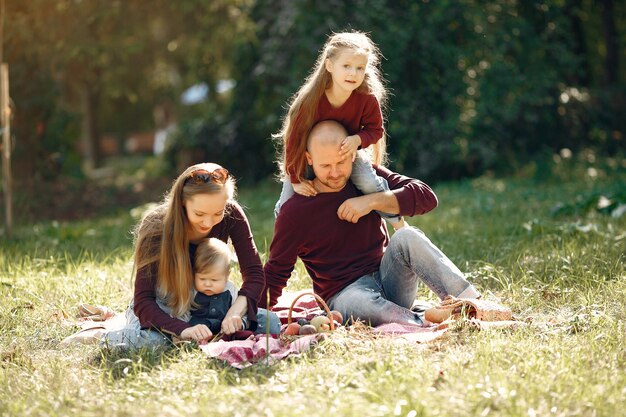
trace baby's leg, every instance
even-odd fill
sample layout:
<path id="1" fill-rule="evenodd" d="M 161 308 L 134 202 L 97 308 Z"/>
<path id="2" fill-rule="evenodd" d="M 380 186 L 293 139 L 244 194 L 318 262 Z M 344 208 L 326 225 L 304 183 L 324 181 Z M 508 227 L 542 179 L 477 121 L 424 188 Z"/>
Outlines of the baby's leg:
<path id="1" fill-rule="evenodd" d="M 351 180 L 358 189 L 365 194 L 370 194 L 378 192 L 388 191 L 389 187 L 386 179 L 378 176 L 371 163 L 362 150 L 357 152 L 352 171 Z M 396 230 L 404 224 L 402 218 L 397 214 L 378 212 L 380 216 L 389 222 Z"/>
<path id="2" fill-rule="evenodd" d="M 260 307 L 257 312 L 258 327 L 255 332 L 257 334 L 263 334 L 267 333 L 272 334 L 279 334 L 281 329 L 281 322 L 276 313 L 267 310 Z"/>

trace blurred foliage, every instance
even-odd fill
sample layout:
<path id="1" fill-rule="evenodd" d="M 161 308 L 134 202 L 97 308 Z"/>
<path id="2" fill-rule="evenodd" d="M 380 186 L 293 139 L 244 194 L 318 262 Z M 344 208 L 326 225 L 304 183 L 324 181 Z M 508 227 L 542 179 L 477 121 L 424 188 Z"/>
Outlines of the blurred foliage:
<path id="1" fill-rule="evenodd" d="M 522 2 L 500 1 L 367 1 L 363 0 L 316 2 L 309 1 L 268 1 L 258 0 L 249 12 L 256 25 L 257 41 L 240 43 L 237 57 L 240 71 L 233 73 L 238 85 L 223 130 L 211 134 L 225 134 L 241 154 L 233 163 L 244 172 L 272 173 L 273 150 L 269 135 L 277 131 L 288 99 L 297 89 L 310 70 L 321 46 L 330 32 L 354 29 L 369 31 L 386 57 L 383 67 L 392 95 L 387 113 L 387 126 L 392 166 L 405 173 L 435 179 L 475 176 L 489 170 L 508 172 L 540 154 L 566 148 L 577 150 L 591 146 L 611 153 L 623 147 L 625 127 L 621 115 L 626 111 L 624 74 L 611 85 L 603 83 L 604 66 L 589 62 L 603 60 L 596 51 L 606 49 L 599 14 L 605 2 L 573 1 L 536 1 Z M 614 22 L 620 30 L 620 43 L 624 42 L 625 6 L 615 4 Z"/>
<path id="2" fill-rule="evenodd" d="M 54 159 L 62 164 L 77 156 L 77 142 L 81 137 L 98 138 L 104 133 L 123 138 L 134 132 L 154 129 L 153 110 L 159 103 L 170 102 L 189 86 L 202 81 L 215 91 L 215 82 L 229 75 L 231 46 L 235 39 L 245 39 L 252 26 L 240 10 L 247 0 L 187 0 L 180 2 L 157 0 L 151 2 L 95 0 L 86 1 L 66 0 L 31 0 L 27 2 L 6 2 L 4 60 L 9 63 L 12 100 L 15 104 L 15 119 L 13 129 L 16 139 L 16 159 L 26 161 L 26 172 L 40 174 L 42 170 L 32 165 L 34 152 L 37 160 Z M 42 144 L 58 141 L 58 149 L 52 149 Z M 83 123 L 89 116 L 94 120 L 89 127 Z M 59 123 L 59 117 L 65 118 L 66 124 Z M 56 158 L 50 158 L 55 153 L 62 154 Z"/>
<path id="3" fill-rule="evenodd" d="M 190 107 L 177 106 L 179 130 L 166 155 L 172 169 L 202 159 L 214 160 L 227 166 L 239 180 L 250 183 L 275 173 L 275 149 L 269 136 L 278 130 L 290 96 L 296 92 L 313 65 L 321 46 L 331 32 L 354 29 L 369 32 L 387 59 L 382 64 L 392 94 L 386 114 L 392 168 L 430 180 L 476 176 L 488 171 L 507 173 L 524 166 L 539 155 L 551 155 L 563 148 L 575 151 L 591 148 L 610 155 L 625 149 L 626 72 L 620 70 L 626 48 L 626 4 L 609 0 L 481 0 L 392 0 L 248 0 L 120 1 L 32 0 L 28 2 L 7 2 L 6 59 L 11 65 L 12 94 L 16 105 L 17 157 L 35 154 L 37 160 L 55 161 L 64 166 L 73 160 L 69 155 L 80 130 L 79 118 L 88 112 L 77 97 L 86 90 L 94 97 L 97 129 L 122 137 L 132 131 L 152 128 L 152 108 L 164 100 L 176 103 L 181 91 L 201 81 L 209 86 L 209 101 Z M 218 94 L 219 80 L 234 80 L 235 88 Z"/>

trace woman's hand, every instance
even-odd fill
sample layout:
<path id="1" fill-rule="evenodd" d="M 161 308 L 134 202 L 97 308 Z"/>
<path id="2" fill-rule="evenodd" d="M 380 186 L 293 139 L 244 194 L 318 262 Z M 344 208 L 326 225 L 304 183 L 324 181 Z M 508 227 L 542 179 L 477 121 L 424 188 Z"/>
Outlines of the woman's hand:
<path id="1" fill-rule="evenodd" d="M 298 194 L 305 196 L 313 196 L 317 195 L 317 191 L 313 185 L 313 181 L 309 180 L 301 180 L 303 181 L 297 184 L 292 184 L 294 191 Z"/>
<path id="2" fill-rule="evenodd" d="M 208 341 L 213 335 L 211 331 L 207 326 L 202 324 L 200 324 L 187 328 L 182 331 L 180 336 L 182 339 L 193 340 L 200 342 Z"/>
<path id="3" fill-rule="evenodd" d="M 342 141 L 339 153 L 341 157 L 351 156 L 353 162 L 354 162 L 358 148 L 362 143 L 362 141 L 359 135 L 352 135 L 348 136 Z"/>
<path id="4" fill-rule="evenodd" d="M 239 330 L 243 329 L 243 321 L 241 317 L 237 315 L 227 315 L 222 322 L 221 330 L 225 334 L 229 335 L 234 333 Z"/>

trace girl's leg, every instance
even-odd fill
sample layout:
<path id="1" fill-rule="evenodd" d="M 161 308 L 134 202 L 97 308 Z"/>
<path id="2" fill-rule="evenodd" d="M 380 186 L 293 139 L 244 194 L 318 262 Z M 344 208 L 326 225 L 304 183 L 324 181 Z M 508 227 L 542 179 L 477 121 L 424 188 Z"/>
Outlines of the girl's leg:
<path id="1" fill-rule="evenodd" d="M 293 187 L 288 178 L 283 181 L 283 187 L 279 199 L 276 203 L 274 211 L 275 217 L 277 217 L 281 207 L 285 202 L 295 194 Z"/>
<path id="2" fill-rule="evenodd" d="M 364 194 L 370 194 L 378 192 L 388 191 L 389 187 L 386 179 L 378 176 L 367 156 L 363 154 L 363 150 L 357 152 L 355 160 L 353 164 L 351 179 L 355 186 Z M 380 216 L 395 226 L 397 224 L 401 221 L 401 217 L 396 214 L 378 212 Z"/>

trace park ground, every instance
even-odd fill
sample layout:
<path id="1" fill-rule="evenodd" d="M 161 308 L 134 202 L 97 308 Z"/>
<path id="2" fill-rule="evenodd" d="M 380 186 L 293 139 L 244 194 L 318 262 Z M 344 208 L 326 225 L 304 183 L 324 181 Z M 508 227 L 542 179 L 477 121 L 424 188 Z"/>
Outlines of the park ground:
<path id="1" fill-rule="evenodd" d="M 421 229 L 459 265 L 487 298 L 501 300 L 527 325 L 517 329 L 478 331 L 462 321 L 441 339 L 426 345 L 407 344 L 366 334 L 331 336 L 307 354 L 267 366 L 260 364 L 238 371 L 205 356 L 193 344 L 163 351 L 115 352 L 88 346 L 59 347 L 59 342 L 76 330 L 65 323 L 74 318 L 79 303 L 101 304 L 122 312 L 131 296 L 132 228 L 148 201 L 123 200 L 115 207 L 88 209 L 89 218 L 82 220 L 76 210 L 66 216 L 52 216 L 31 208 L 29 221 L 18 223 L 10 240 L 2 236 L 0 247 L 0 416 L 193 416 L 210 415 L 261 416 L 625 416 L 626 387 L 626 273 L 624 265 L 626 249 L 626 162 L 619 158 L 598 160 L 584 155 L 579 158 L 555 158 L 549 165 L 531 166 L 510 178 L 483 177 L 435 186 L 441 205 L 431 213 L 408 221 Z M 271 239 L 273 223 L 272 208 L 280 188 L 269 180 L 254 187 L 241 187 L 238 197 L 249 214 L 257 245 L 265 260 Z M 299 263 L 289 284 L 290 291 L 311 287 L 305 270 Z M 149 198 L 158 198 L 170 183 L 149 183 Z M 133 178 L 119 184 L 139 194 L 145 181 Z M 417 297 L 434 302 L 433 296 L 423 287 Z M 50 209 L 56 207 L 54 198 L 46 203 Z M 95 190 L 91 201 L 103 196 Z"/>

